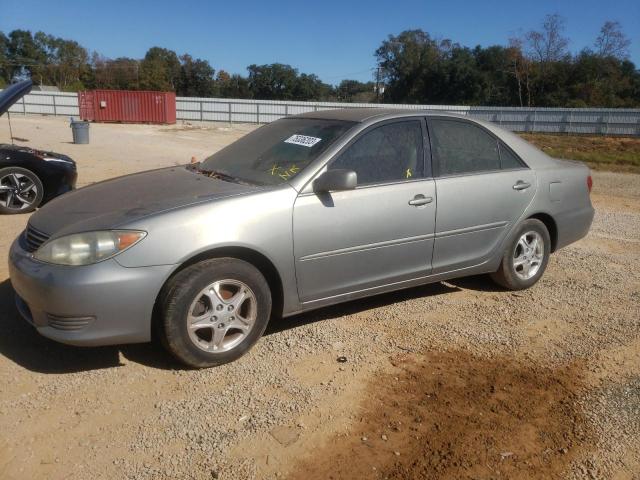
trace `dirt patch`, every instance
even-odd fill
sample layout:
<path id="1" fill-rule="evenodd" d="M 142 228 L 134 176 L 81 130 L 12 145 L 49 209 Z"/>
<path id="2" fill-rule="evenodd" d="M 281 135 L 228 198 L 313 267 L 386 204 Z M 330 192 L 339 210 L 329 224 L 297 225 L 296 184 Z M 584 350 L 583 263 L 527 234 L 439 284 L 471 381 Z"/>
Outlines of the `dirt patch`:
<path id="1" fill-rule="evenodd" d="M 608 197 L 604 195 L 592 194 L 591 199 L 596 210 L 601 209 L 624 212 L 625 213 L 640 213 L 640 206 L 638 199 L 634 198 L 610 196 Z"/>
<path id="2" fill-rule="evenodd" d="M 360 417 L 348 435 L 338 435 L 311 456 L 303 460 L 287 477 L 294 479 L 408 478 L 443 479 L 481 478 L 560 478 L 565 477 L 570 464 L 587 445 L 589 434 L 584 430 L 582 413 L 574 406 L 583 387 L 582 366 L 575 363 L 554 369 L 533 364 L 528 360 L 518 360 L 512 357 L 485 359 L 461 351 L 402 356 L 391 359 L 396 371 L 376 377 L 364 398 Z"/>
<path id="3" fill-rule="evenodd" d="M 631 253 L 636 254 L 640 254 L 640 242 L 636 241 L 628 241 L 612 238 L 608 238 L 600 236 L 594 236 L 585 240 L 580 245 L 579 243 L 580 248 L 589 249 L 598 248 L 608 253 L 622 255 Z"/>

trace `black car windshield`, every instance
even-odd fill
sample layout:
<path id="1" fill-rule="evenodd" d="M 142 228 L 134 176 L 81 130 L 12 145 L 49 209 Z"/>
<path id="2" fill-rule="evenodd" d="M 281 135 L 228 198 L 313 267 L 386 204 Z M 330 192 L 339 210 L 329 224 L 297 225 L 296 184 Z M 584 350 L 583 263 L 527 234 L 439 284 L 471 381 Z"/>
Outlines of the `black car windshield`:
<path id="1" fill-rule="evenodd" d="M 204 160 L 199 166 L 199 170 L 224 178 L 250 183 L 265 185 L 274 185 L 289 181 L 305 168 L 350 128 L 355 124 L 351 122 L 322 119 L 284 118 L 259 128 Z"/>

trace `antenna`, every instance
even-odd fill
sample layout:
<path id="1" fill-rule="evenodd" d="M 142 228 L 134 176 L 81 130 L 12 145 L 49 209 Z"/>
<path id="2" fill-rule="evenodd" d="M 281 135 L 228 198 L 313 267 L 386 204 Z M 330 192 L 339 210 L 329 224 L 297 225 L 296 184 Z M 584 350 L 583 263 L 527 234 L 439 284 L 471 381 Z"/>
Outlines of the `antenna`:
<path id="1" fill-rule="evenodd" d="M 11 116 L 9 111 L 6 111 L 7 115 L 9 127 L 10 133 L 11 144 L 14 145 L 14 138 L 12 133 Z"/>

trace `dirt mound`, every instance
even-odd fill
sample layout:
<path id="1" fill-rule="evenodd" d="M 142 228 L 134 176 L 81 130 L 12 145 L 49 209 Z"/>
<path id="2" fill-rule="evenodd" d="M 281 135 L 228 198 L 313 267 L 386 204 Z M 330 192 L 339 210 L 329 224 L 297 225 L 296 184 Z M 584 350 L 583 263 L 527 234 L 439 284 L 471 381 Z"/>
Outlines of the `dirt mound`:
<path id="1" fill-rule="evenodd" d="M 584 429 L 581 414 L 574 407 L 576 396 L 581 390 L 580 368 L 577 364 L 556 369 L 546 368 L 510 357 L 487 360 L 461 352 L 396 357 L 392 361 L 398 372 L 377 377 L 363 401 L 360 415 L 349 435 L 336 437 L 297 466 L 288 478 L 315 479 L 391 478 L 457 479 L 490 478 L 530 479 L 535 478 L 563 478 L 571 461 L 584 446 L 588 436 Z"/>

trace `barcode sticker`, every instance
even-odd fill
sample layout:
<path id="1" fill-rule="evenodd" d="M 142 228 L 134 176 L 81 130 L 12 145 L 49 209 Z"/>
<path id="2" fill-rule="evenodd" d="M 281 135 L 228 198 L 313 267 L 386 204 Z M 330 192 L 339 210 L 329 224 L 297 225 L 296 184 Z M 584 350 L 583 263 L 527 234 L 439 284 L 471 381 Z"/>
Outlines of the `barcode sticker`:
<path id="1" fill-rule="evenodd" d="M 312 147 L 323 139 L 320 138 L 296 134 L 290 137 L 284 141 L 286 143 L 304 146 L 307 147 Z"/>

